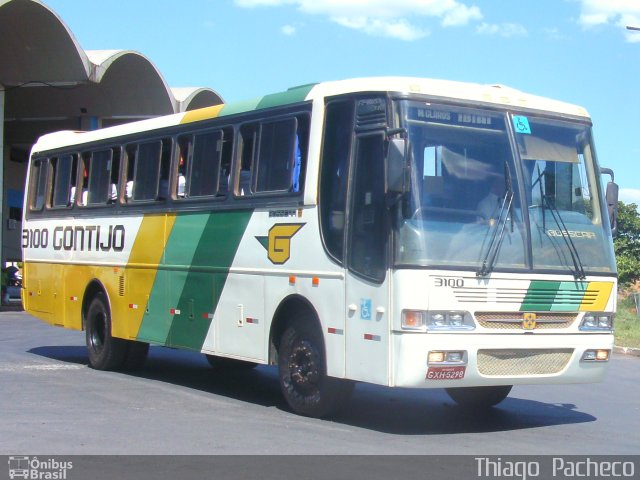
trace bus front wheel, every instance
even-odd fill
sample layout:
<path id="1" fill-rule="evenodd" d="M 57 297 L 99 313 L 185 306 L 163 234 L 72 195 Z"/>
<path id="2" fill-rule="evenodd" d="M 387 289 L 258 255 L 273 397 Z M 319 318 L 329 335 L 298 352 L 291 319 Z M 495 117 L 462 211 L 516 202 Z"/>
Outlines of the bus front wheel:
<path id="1" fill-rule="evenodd" d="M 111 321 L 110 312 L 104 294 L 101 292 L 95 295 L 88 307 L 85 320 L 86 342 L 88 352 L 89 364 L 92 368 L 100 370 L 116 370 L 122 368 L 126 358 L 128 347 L 126 340 L 115 338 L 111 335 Z"/>
<path id="2" fill-rule="evenodd" d="M 343 380 L 327 376 L 324 349 L 321 334 L 317 328 L 310 322 L 298 322 L 287 328 L 281 336 L 278 354 L 279 378 L 281 388 L 284 397 L 291 409 L 298 414 L 311 417 L 320 418 L 327 416 L 335 412 L 346 403 L 353 389 L 353 382 Z"/>
<path id="3" fill-rule="evenodd" d="M 445 392 L 459 405 L 466 408 L 487 409 L 503 401 L 509 394 L 512 388 L 511 384 L 501 386 L 464 387 L 460 388 L 447 388 Z"/>

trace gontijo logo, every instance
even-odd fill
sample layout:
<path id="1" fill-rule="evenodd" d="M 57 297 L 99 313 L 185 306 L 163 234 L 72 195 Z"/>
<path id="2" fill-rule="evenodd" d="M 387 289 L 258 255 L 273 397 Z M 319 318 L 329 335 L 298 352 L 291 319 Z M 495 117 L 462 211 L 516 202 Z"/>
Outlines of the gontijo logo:
<path id="1" fill-rule="evenodd" d="M 281 265 L 285 263 L 290 259 L 291 251 L 291 239 L 305 224 L 296 223 L 298 224 L 275 224 L 269 231 L 268 236 L 261 236 L 255 237 L 268 252 L 268 258 L 273 264 Z"/>

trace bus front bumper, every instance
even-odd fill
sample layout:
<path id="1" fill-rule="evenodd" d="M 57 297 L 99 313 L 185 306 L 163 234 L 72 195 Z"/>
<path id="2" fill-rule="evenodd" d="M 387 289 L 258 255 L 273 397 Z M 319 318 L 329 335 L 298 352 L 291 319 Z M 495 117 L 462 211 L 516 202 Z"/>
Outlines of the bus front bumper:
<path id="1" fill-rule="evenodd" d="M 609 360 L 599 359 L 585 360 L 585 352 L 609 352 L 609 358 L 613 347 L 613 334 L 603 334 L 479 334 L 415 333 L 393 332 L 391 341 L 393 350 L 390 385 L 398 387 L 425 388 L 444 388 L 498 385 L 591 383 L 601 381 L 609 365 Z M 449 356 L 456 361 L 446 361 Z M 437 361 L 444 357 L 444 362 Z"/>

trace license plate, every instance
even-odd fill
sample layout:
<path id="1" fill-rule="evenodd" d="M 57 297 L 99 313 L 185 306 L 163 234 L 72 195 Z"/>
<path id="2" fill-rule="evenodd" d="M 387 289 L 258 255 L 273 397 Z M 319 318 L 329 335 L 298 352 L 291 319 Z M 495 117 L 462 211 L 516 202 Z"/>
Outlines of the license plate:
<path id="1" fill-rule="evenodd" d="M 443 366 L 441 367 L 429 367 L 426 375 L 426 379 L 433 380 L 454 380 L 463 379 L 466 371 L 466 366 Z"/>

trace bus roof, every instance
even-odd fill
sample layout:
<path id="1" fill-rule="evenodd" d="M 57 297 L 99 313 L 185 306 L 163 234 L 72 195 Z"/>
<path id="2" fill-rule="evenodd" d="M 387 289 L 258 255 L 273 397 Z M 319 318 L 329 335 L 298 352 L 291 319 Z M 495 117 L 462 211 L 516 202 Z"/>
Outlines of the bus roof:
<path id="1" fill-rule="evenodd" d="M 267 108 L 320 99 L 341 94 L 361 92 L 391 92 L 424 95 L 437 99 L 458 100 L 490 104 L 500 107 L 522 109 L 532 109 L 566 115 L 588 118 L 588 113 L 583 107 L 525 93 L 515 89 L 501 85 L 487 85 L 441 80 L 407 77 L 370 77 L 326 82 L 293 87 L 285 91 L 249 100 L 214 106 L 125 124 L 87 132 L 62 131 L 41 136 L 32 151 L 37 152 L 103 140 L 108 138 L 130 134 Z"/>

